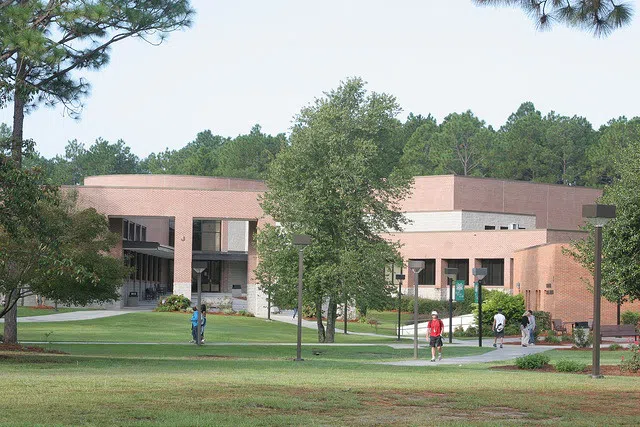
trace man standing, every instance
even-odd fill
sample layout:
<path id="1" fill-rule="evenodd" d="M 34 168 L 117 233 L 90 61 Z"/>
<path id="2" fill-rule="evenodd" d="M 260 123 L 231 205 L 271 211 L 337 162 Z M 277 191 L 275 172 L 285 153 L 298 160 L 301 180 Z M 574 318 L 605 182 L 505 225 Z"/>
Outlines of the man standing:
<path id="1" fill-rule="evenodd" d="M 493 347 L 497 347 L 497 339 L 500 338 L 500 348 L 503 348 L 504 334 L 504 329 L 506 322 L 506 318 L 502 313 L 502 309 L 498 307 L 498 313 L 494 316 L 492 328 L 494 332 L 494 340 Z"/>
<path id="2" fill-rule="evenodd" d="M 436 347 L 438 351 L 438 360 L 442 360 L 442 334 L 444 327 L 442 320 L 438 318 L 438 312 L 433 310 L 431 314 L 432 318 L 427 324 L 427 335 L 429 339 L 431 350 L 432 355 L 431 362 L 435 362 L 436 358 Z"/>
<path id="3" fill-rule="evenodd" d="M 528 311 L 529 329 L 529 339 L 528 344 L 531 345 L 535 345 L 535 336 L 536 322 L 534 314 L 533 316 L 533 311 L 529 309 Z"/>
<path id="4" fill-rule="evenodd" d="M 196 343 L 198 338 L 197 334 L 198 320 L 198 307 L 194 305 L 193 310 L 193 314 L 191 320 L 191 326 L 192 338 L 191 343 Z"/>

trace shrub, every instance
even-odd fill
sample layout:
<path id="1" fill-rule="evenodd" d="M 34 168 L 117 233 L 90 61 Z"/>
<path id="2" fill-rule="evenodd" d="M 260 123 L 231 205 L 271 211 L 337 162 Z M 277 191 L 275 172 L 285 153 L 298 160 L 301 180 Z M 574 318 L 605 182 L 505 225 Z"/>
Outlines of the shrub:
<path id="1" fill-rule="evenodd" d="M 519 326 L 515 324 L 509 324 L 505 326 L 505 334 L 506 336 L 519 335 L 521 334 Z"/>
<path id="2" fill-rule="evenodd" d="M 227 308 L 222 311 L 224 315 L 234 315 L 235 313 L 233 309 L 229 308 Z"/>
<path id="3" fill-rule="evenodd" d="M 545 338 L 544 342 L 555 344 L 559 344 L 562 342 L 561 337 L 556 336 L 552 333 L 549 333 Z"/>
<path id="4" fill-rule="evenodd" d="M 526 356 L 520 357 L 515 359 L 516 366 L 521 369 L 541 369 L 550 362 L 550 358 L 546 355 L 540 353 L 538 354 L 531 354 Z"/>
<path id="5" fill-rule="evenodd" d="M 525 309 L 524 298 L 521 294 L 513 296 L 500 291 L 492 291 L 485 297 L 483 293 L 483 324 L 487 325 L 490 329 L 492 325 L 494 316 L 497 312 L 498 308 L 502 308 L 502 312 L 506 319 L 507 325 L 518 325 L 523 313 Z M 477 307 L 474 311 L 476 322 L 478 317 Z M 519 328 L 517 333 L 515 334 L 519 334 Z M 505 329 L 505 334 L 507 333 Z"/>
<path id="6" fill-rule="evenodd" d="M 610 345 L 609 348 L 610 351 L 616 351 L 621 349 L 622 347 L 622 346 L 616 343 L 614 343 Z"/>
<path id="7" fill-rule="evenodd" d="M 551 320 L 551 315 L 549 312 L 541 311 L 534 311 L 533 314 L 536 320 L 536 330 L 548 330 L 552 329 Z"/>
<path id="8" fill-rule="evenodd" d="M 241 316 L 248 317 L 255 317 L 255 315 L 254 314 L 249 312 L 245 310 L 240 310 L 237 314 Z"/>
<path id="9" fill-rule="evenodd" d="M 191 301 L 183 295 L 171 295 L 166 298 L 164 298 L 159 301 L 155 311 L 164 312 L 168 312 L 185 311 L 191 307 Z"/>
<path id="10" fill-rule="evenodd" d="M 589 332 L 588 329 L 582 328 L 573 328 L 573 336 L 572 340 L 575 347 L 580 348 L 586 348 L 590 346 L 593 342 L 593 338 L 592 333 Z"/>
<path id="11" fill-rule="evenodd" d="M 232 310 L 233 302 L 232 298 L 226 297 L 225 297 L 219 305 L 218 303 L 218 308 L 222 311 Z"/>
<path id="12" fill-rule="evenodd" d="M 621 314 L 621 323 L 624 324 L 638 325 L 639 322 L 640 324 L 640 312 L 629 311 L 626 311 Z"/>
<path id="13" fill-rule="evenodd" d="M 561 360 L 556 363 L 555 367 L 557 371 L 562 372 L 581 372 L 585 370 L 587 366 L 586 364 L 577 361 L 569 360 Z"/>
<path id="14" fill-rule="evenodd" d="M 630 353 L 626 359 L 622 355 L 620 366 L 621 371 L 625 371 L 632 372 L 636 373 L 640 371 L 640 347 L 637 341 L 632 344 L 630 349 Z"/>

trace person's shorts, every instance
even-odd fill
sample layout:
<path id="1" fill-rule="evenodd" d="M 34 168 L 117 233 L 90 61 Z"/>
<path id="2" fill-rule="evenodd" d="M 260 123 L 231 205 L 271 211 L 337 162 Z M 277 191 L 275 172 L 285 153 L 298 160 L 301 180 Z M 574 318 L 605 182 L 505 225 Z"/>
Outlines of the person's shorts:
<path id="1" fill-rule="evenodd" d="M 504 329 L 501 331 L 494 330 L 495 337 L 502 338 L 505 336 L 504 331 Z"/>
<path id="2" fill-rule="evenodd" d="M 435 337 L 431 336 L 430 337 L 430 347 L 441 347 L 443 346 L 442 337 L 440 336 Z"/>

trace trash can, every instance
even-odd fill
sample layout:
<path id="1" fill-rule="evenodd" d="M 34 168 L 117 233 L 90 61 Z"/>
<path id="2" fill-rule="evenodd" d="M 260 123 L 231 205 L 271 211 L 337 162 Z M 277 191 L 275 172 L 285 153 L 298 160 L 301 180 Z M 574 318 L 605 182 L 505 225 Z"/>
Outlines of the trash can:
<path id="1" fill-rule="evenodd" d="M 137 307 L 138 305 L 138 292 L 134 291 L 131 292 L 130 291 L 127 299 L 127 306 L 130 307 Z"/>
<path id="2" fill-rule="evenodd" d="M 242 295 L 242 286 L 238 284 L 234 284 L 236 285 L 232 285 L 232 296 L 234 297 L 238 297 Z"/>

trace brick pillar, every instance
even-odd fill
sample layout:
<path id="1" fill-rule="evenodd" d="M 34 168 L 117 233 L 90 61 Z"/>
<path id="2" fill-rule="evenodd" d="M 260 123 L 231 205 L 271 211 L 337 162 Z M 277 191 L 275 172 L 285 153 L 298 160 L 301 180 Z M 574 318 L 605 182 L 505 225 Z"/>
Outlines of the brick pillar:
<path id="1" fill-rule="evenodd" d="M 257 266 L 258 262 L 258 257 L 257 250 L 255 242 L 255 237 L 259 227 L 258 221 L 248 221 L 248 250 L 247 273 L 247 284 L 256 284 L 257 280 L 254 274 L 254 270 Z"/>
<path id="2" fill-rule="evenodd" d="M 473 286 L 475 280 L 475 276 L 473 274 L 473 269 L 475 268 L 479 268 L 481 263 L 479 259 L 473 258 L 469 258 L 469 268 L 467 282 L 467 286 Z"/>
<path id="3" fill-rule="evenodd" d="M 511 290 L 514 294 L 513 290 L 514 286 L 512 279 L 512 271 L 511 258 L 505 258 L 504 261 L 504 288 Z"/>
<path id="4" fill-rule="evenodd" d="M 224 252 L 228 252 L 229 225 L 229 221 L 227 220 L 222 220 L 221 223 L 221 251 Z"/>
<path id="5" fill-rule="evenodd" d="M 447 283 L 444 273 L 445 264 L 442 258 L 435 258 L 435 287 L 438 288 L 446 287 Z"/>
<path id="6" fill-rule="evenodd" d="M 174 258 L 174 276 L 173 293 L 177 295 L 183 295 L 191 300 L 192 256 L 192 242 L 193 220 L 192 216 L 175 216 L 175 235 Z"/>

